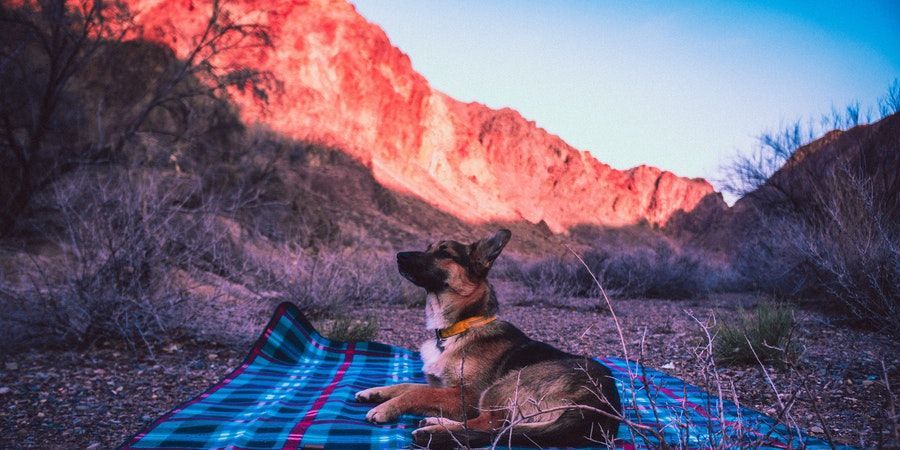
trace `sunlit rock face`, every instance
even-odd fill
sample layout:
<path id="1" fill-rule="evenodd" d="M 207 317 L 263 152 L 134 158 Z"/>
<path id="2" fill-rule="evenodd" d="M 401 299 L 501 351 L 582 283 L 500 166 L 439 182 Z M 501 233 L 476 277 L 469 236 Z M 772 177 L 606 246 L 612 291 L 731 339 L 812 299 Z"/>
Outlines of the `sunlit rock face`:
<path id="1" fill-rule="evenodd" d="M 526 119 L 512 109 L 493 110 L 479 103 L 462 103 L 432 88 L 426 79 L 414 70 L 409 57 L 391 44 L 383 30 L 362 18 L 351 4 L 338 0 L 237 2 L 227 6 L 231 15 L 267 25 L 275 46 L 229 55 L 221 64 L 236 63 L 271 71 L 283 85 L 264 109 L 248 95 L 235 93 L 245 121 L 259 122 L 292 138 L 315 140 L 340 147 L 370 167 L 379 182 L 391 188 L 419 196 L 439 208 L 468 221 L 543 221 L 554 231 L 563 231 L 576 224 L 619 226 L 643 221 L 663 226 L 677 211 L 690 211 L 714 189 L 706 180 L 684 178 L 644 165 L 624 171 L 611 168 Z M 180 0 L 134 0 L 147 37 L 171 45 L 182 57 L 191 46 L 189 37 L 200 32 L 211 9 L 209 3 Z M 718 207 L 726 208 L 718 196 Z"/>

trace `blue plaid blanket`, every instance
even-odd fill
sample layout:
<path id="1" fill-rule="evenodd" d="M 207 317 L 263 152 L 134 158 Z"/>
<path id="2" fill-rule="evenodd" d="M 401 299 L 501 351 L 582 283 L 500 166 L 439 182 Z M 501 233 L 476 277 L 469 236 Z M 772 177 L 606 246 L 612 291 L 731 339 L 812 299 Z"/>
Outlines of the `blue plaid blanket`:
<path id="1" fill-rule="evenodd" d="M 294 305 L 282 303 L 244 362 L 228 376 L 198 396 L 175 408 L 129 439 L 121 448 L 179 448 L 290 449 L 305 448 L 362 449 L 403 448 L 411 446 L 411 434 L 421 417 L 405 415 L 396 423 L 380 425 L 365 422 L 365 414 L 373 405 L 356 403 L 354 393 L 365 388 L 404 382 L 425 382 L 418 354 L 411 350 L 374 342 L 335 342 L 321 336 Z M 829 448 L 826 443 L 784 426 L 758 412 L 736 406 L 667 374 L 618 358 L 597 358 L 613 370 L 627 418 L 634 422 L 652 427 L 657 433 L 649 433 L 633 427 L 620 426 L 616 446 L 623 449 L 658 448 L 660 436 L 673 448 L 702 448 L 727 446 L 775 448 Z"/>

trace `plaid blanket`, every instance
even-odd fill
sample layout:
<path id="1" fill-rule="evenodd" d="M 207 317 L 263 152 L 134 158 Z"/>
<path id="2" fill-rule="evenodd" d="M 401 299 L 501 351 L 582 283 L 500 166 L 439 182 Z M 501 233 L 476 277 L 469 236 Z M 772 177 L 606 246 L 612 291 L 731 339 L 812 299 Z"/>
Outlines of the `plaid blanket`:
<path id="1" fill-rule="evenodd" d="M 280 306 L 245 360 L 235 371 L 200 395 L 175 408 L 129 439 L 121 448 L 194 448 L 271 449 L 323 448 L 344 449 L 402 448 L 411 446 L 411 434 L 421 417 L 405 415 L 397 423 L 378 425 L 365 422 L 365 414 L 373 405 L 356 403 L 354 393 L 365 388 L 404 382 L 425 382 L 418 353 L 406 349 L 373 342 L 333 342 L 318 334 L 295 306 L 285 303 Z M 670 375 L 617 358 L 608 357 L 597 359 L 613 370 L 626 414 L 631 421 L 658 429 L 656 436 L 621 425 L 616 443 L 617 447 L 627 449 L 659 447 L 658 435 L 673 447 L 686 448 L 719 447 L 724 441 L 729 446 L 777 448 L 828 448 L 826 443 L 779 424 L 762 414 L 719 399 Z"/>

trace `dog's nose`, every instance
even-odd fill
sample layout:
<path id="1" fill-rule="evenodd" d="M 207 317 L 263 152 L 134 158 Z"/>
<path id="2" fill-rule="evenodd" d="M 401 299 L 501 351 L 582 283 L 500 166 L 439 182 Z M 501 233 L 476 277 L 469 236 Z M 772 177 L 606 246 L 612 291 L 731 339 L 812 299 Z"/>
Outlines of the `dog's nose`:
<path id="1" fill-rule="evenodd" d="M 397 260 L 400 261 L 408 260 L 412 258 L 414 256 L 415 252 L 401 252 L 397 253 Z"/>

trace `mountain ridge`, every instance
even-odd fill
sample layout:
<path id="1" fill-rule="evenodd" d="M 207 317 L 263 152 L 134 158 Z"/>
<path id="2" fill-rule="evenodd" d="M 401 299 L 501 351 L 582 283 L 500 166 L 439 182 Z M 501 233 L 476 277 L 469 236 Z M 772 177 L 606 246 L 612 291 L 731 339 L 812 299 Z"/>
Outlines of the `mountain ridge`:
<path id="1" fill-rule="evenodd" d="M 644 222 L 663 227 L 675 213 L 692 211 L 703 199 L 711 195 L 718 209 L 726 209 L 725 203 L 706 180 L 684 178 L 657 168 L 643 165 L 625 170 L 614 169 L 586 151 L 575 148 L 511 108 L 492 109 L 478 102 L 461 102 L 437 90 L 413 67 L 409 56 L 393 46 L 383 30 L 360 15 L 354 6 L 342 0 L 260 2 L 244 0 L 226 6 L 231 14 L 266 24 L 273 39 L 273 48 L 252 49 L 227 61 L 270 71 L 282 82 L 282 90 L 263 108 L 247 94 L 233 93 L 246 122 L 258 121 L 289 137 L 325 143 L 342 149 L 371 169 L 376 179 L 390 189 L 415 195 L 440 209 L 470 222 L 525 220 L 532 223 L 545 222 L 553 232 L 563 232 L 577 225 L 624 226 Z M 208 5 L 188 0 L 133 0 L 147 38 L 171 45 L 180 56 L 189 49 L 190 40 L 178 38 L 204 25 L 203 17 Z"/>

